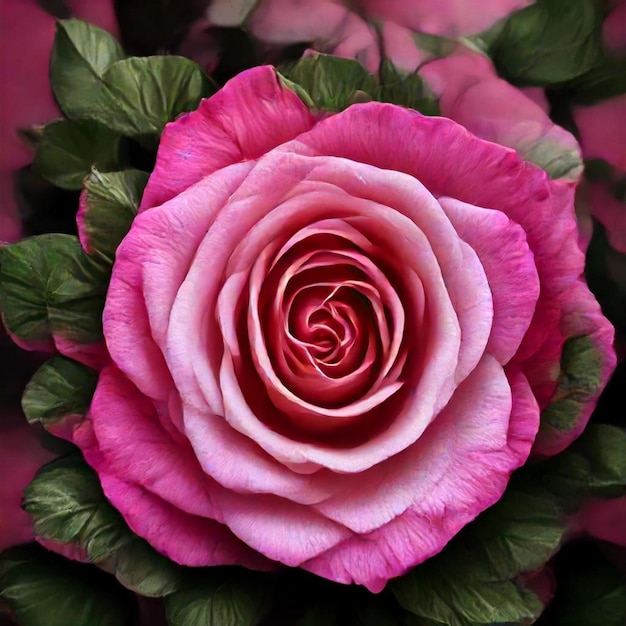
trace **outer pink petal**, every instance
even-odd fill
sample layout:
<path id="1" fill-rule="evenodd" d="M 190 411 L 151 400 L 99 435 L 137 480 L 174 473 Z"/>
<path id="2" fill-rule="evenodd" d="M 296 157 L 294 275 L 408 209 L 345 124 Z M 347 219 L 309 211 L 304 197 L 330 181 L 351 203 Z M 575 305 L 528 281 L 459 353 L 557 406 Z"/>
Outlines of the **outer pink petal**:
<path id="1" fill-rule="evenodd" d="M 494 301 L 494 318 L 487 351 L 495 356 L 502 365 L 508 362 L 515 354 L 531 322 L 539 294 L 539 282 L 532 252 L 529 248 L 524 230 L 499 211 L 475 207 L 451 198 L 440 198 L 439 201 L 461 237 L 477 252 L 485 270 Z"/>
<path id="2" fill-rule="evenodd" d="M 104 333 L 112 359 L 143 393 L 155 399 L 166 400 L 172 387 L 171 376 L 163 358 L 162 349 L 170 313 L 178 288 L 182 282 L 198 246 L 215 215 L 244 178 L 253 163 L 243 163 L 220 172 L 217 178 L 185 192 L 169 205 L 140 215 L 135 219 L 132 229 L 118 248 L 103 316 Z M 195 201 L 185 201 L 189 195 Z"/>
<path id="3" fill-rule="evenodd" d="M 123 516 L 133 532 L 147 540 L 155 549 L 178 563 L 191 566 L 238 564 L 257 569 L 270 569 L 272 565 L 233 536 L 227 528 L 214 520 L 196 516 L 175 507 L 138 485 L 126 482 L 125 477 L 110 473 L 95 436 L 90 419 L 86 419 L 74 429 L 74 441 L 80 446 L 87 461 L 97 472 L 105 494 L 111 503 Z"/>
<path id="4" fill-rule="evenodd" d="M 194 525 L 202 528 L 201 518 L 225 524 L 248 545 L 269 557 L 289 565 L 295 565 L 331 548 L 349 535 L 348 531 L 305 506 L 296 505 L 271 495 L 241 495 L 226 490 L 205 475 L 188 444 L 180 445 L 173 441 L 161 427 L 149 400 L 143 396 L 114 368 L 106 368 L 101 375 L 88 418 L 74 430 L 73 440 L 84 450 L 87 459 L 102 477 L 108 477 L 110 485 L 118 485 L 108 495 L 131 525 L 138 504 L 128 496 L 128 492 L 141 493 L 142 500 L 157 501 L 171 506 L 176 518 L 189 514 L 195 519 Z M 212 559 L 201 563 L 193 553 L 182 552 L 175 532 L 166 547 L 166 553 L 189 565 L 209 565 L 218 562 Z M 157 538 L 150 524 L 143 524 L 137 532 L 157 547 L 165 544 L 167 535 Z M 215 523 L 216 530 L 205 529 L 209 541 L 216 533 L 221 537 L 227 531 Z M 229 449 L 229 453 L 235 461 L 239 460 L 236 449 Z M 97 453 L 92 451 L 97 444 Z"/>
<path id="5" fill-rule="evenodd" d="M 325 502 L 321 507 L 359 526 L 365 521 L 390 521 L 374 531 L 354 537 L 322 556 L 303 564 L 304 569 L 343 583 L 356 582 L 375 592 L 380 591 L 389 579 L 399 575 L 438 552 L 461 528 L 500 498 L 512 471 L 525 462 L 538 424 L 539 410 L 522 375 L 511 379 L 512 392 L 500 367 L 492 357 L 487 356 L 458 390 L 451 402 L 416 445 L 388 463 L 386 477 L 343 494 L 343 502 Z"/>
<path id="6" fill-rule="evenodd" d="M 484 56 L 460 47 L 459 52 L 427 64 L 420 70 L 420 74 L 440 99 L 441 114 L 451 118 L 481 138 L 513 148 L 525 159 L 546 167 L 550 165 L 556 157 L 567 155 L 575 162 L 580 160 L 580 149 L 574 137 L 568 132 L 553 123 L 541 107 L 508 82 L 498 77 L 491 62 Z M 569 174 L 569 178 L 576 179 L 582 171 L 582 163 Z"/>
<path id="7" fill-rule="evenodd" d="M 191 514 L 218 519 L 219 513 L 207 487 L 204 474 L 187 442 L 180 444 L 171 438 L 161 425 L 155 414 L 154 406 L 115 367 L 109 366 L 101 372 L 96 390 L 91 405 L 87 425 L 80 425 L 74 432 L 73 440 L 80 445 L 83 438 L 82 431 L 86 428 L 93 430 L 101 456 L 101 464 L 98 469 L 120 476 L 127 482 L 137 484 L 180 509 Z"/>
<path id="8" fill-rule="evenodd" d="M 568 287 L 582 273 L 584 258 L 577 245 L 573 205 L 574 183 L 567 181 L 549 181 L 546 173 L 530 163 L 524 162 L 511 150 L 480 139 L 452 121 L 444 118 L 426 117 L 409 110 L 381 103 L 354 105 L 343 112 L 323 120 L 311 131 L 302 135 L 298 141 L 301 150 L 308 146 L 312 154 L 340 156 L 382 168 L 410 174 L 423 183 L 434 196 L 449 196 L 476 206 L 498 209 L 524 228 L 530 248 L 534 253 L 543 293 L 548 298 Z M 404 138 L 401 144 L 395 139 L 400 136 Z"/>
<path id="9" fill-rule="evenodd" d="M 232 79 L 212 97 L 204 100 L 196 111 L 181 116 L 175 121 L 167 125 L 162 135 L 154 171 L 148 182 L 139 211 L 159 205 L 176 196 L 207 175 L 235 163 L 258 158 L 276 146 L 311 128 L 315 122 L 308 109 L 295 93 L 281 86 L 274 69 L 269 66 L 261 66 L 242 72 Z"/>
<path id="10" fill-rule="evenodd" d="M 626 94 L 590 106 L 573 108 L 573 116 L 581 137 L 581 142 L 586 159 L 604 159 L 619 170 L 626 171 L 626 126 L 623 122 L 626 117 Z"/>
<path id="11" fill-rule="evenodd" d="M 561 431 L 543 424 L 533 448 L 534 453 L 542 456 L 557 454 L 569 446 L 583 431 L 587 424 L 596 402 L 614 369 L 616 361 L 615 353 L 613 348 L 614 328 L 602 314 L 599 305 L 581 278 L 564 292 L 559 303 L 561 312 L 560 329 L 561 341 L 570 338 L 585 336 L 589 337 L 600 360 L 599 372 L 591 372 L 591 375 L 596 374 L 598 378 L 597 388 L 580 404 L 578 415 L 572 416 L 575 420 L 571 428 Z M 534 371 L 534 366 L 532 359 L 523 367 L 530 372 Z"/>
<path id="12" fill-rule="evenodd" d="M 464 0 L 361 0 L 361 5 L 369 18 L 374 19 L 390 20 L 415 31 L 453 38 L 480 32 L 487 29 L 496 22 L 506 17 L 511 13 L 532 4 L 534 0 L 477 0 L 469 4 Z"/>

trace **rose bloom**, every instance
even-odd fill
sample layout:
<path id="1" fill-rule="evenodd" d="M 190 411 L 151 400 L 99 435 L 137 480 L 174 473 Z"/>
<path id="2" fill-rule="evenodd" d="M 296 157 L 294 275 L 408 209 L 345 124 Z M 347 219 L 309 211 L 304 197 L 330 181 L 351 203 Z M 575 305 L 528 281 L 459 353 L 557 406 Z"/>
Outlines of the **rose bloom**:
<path id="1" fill-rule="evenodd" d="M 206 13 L 207 22 L 216 27 L 242 27 L 260 42 L 274 46 L 307 43 L 315 50 L 347 58 L 356 58 L 372 72 L 377 72 L 381 58 L 381 44 L 377 31 L 382 30 L 384 55 L 394 59 L 387 46 L 404 46 L 412 33 L 420 32 L 443 37 L 456 38 L 484 31 L 513 12 L 533 4 L 534 0 L 474 0 L 470 4 L 452 0 L 259 0 L 253 3 L 229 0 L 211 0 Z"/>
<path id="2" fill-rule="evenodd" d="M 439 552 L 461 528 L 501 497 L 512 471 L 524 464 L 534 443 L 536 454 L 552 454 L 566 447 L 584 428 L 595 398 L 582 408 L 571 431 L 538 430 L 540 413 L 554 396 L 564 340 L 586 334 L 606 357 L 601 377 L 605 381 L 613 365 L 611 328 L 582 280 L 583 256 L 576 244 L 572 182 L 552 182 L 541 169 L 520 159 L 513 150 L 479 139 L 453 121 L 382 103 L 357 104 L 338 114 L 313 114 L 267 65 L 239 74 L 214 96 L 166 127 L 139 214 L 117 252 L 103 317 L 104 333 L 111 360 L 101 373 L 89 414 L 67 432 L 99 475 L 105 494 L 137 534 L 176 562 L 192 566 L 235 564 L 262 569 L 295 565 L 337 582 L 363 584 L 376 593 L 392 578 Z M 88 236 L 79 223 L 83 244 L 89 248 Z"/>

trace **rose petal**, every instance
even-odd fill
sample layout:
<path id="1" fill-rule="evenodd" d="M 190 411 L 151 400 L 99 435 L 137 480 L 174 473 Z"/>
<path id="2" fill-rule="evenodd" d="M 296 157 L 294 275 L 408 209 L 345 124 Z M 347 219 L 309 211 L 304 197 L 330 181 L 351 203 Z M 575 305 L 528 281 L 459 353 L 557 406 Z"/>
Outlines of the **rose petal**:
<path id="1" fill-rule="evenodd" d="M 439 102 L 441 113 L 457 122 L 481 138 L 513 148 L 525 159 L 545 167 L 551 165 L 555 158 L 568 154 L 573 162 L 580 161 L 580 166 L 567 173 L 567 177 L 576 180 L 582 172 L 580 149 L 573 135 L 551 121 L 542 108 L 505 80 L 499 78 L 492 63 L 487 58 L 460 46 L 456 53 L 422 66 L 420 73 L 430 87 L 440 98 Z"/>
<path id="2" fill-rule="evenodd" d="M 92 419 L 85 419 L 74 431 L 74 440 L 81 448 L 86 460 L 97 472 L 106 496 L 114 507 L 121 513 L 133 532 L 147 540 L 158 551 L 178 563 L 190 566 L 237 564 L 256 569 L 270 569 L 274 566 L 256 552 L 241 542 L 223 525 L 213 520 L 192 515 L 172 505 L 138 485 L 126 481 L 124 468 L 121 477 L 110 473 L 95 436 Z M 137 455 L 133 454 L 133 462 L 126 462 L 126 469 L 136 463 Z"/>
<path id="3" fill-rule="evenodd" d="M 506 486 L 510 473 L 524 462 L 529 452 L 539 419 L 538 408 L 523 377 L 511 379 L 512 391 L 499 363 L 486 355 L 479 365 L 460 387 L 449 404 L 416 445 L 387 462 L 383 475 L 376 468 L 370 481 L 367 472 L 360 476 L 363 481 L 359 488 L 344 492 L 316 507 L 333 517 L 337 516 L 359 533 L 329 553 L 303 564 L 303 568 L 339 582 L 364 584 L 372 592 L 381 591 L 388 579 L 399 575 L 438 552 L 458 530 L 499 499 Z M 381 526 L 370 532 L 366 530 Z"/>
<path id="4" fill-rule="evenodd" d="M 515 354 L 531 322 L 539 294 L 540 287 L 533 255 L 529 248 L 524 230 L 499 211 L 481 208 L 450 198 L 439 198 L 440 203 L 462 239 L 466 241 L 478 255 L 487 275 L 494 302 L 494 318 L 487 351 L 496 357 L 501 364 L 508 362 Z"/>
<path id="5" fill-rule="evenodd" d="M 179 116 L 175 121 L 167 125 L 161 137 L 156 164 L 143 195 L 139 210 L 141 212 L 170 200 L 207 175 L 235 163 L 259 157 L 272 148 L 311 128 L 315 120 L 308 109 L 295 93 L 280 84 L 274 68 L 265 66 L 242 72 L 228 82 L 212 97 L 204 100 L 195 112 Z"/>
<path id="6" fill-rule="evenodd" d="M 415 31 L 451 38 L 477 33 L 485 30 L 511 13 L 532 4 L 535 0 L 479 0 L 469 4 L 455 0 L 363 0 L 359 2 L 370 19 L 390 20 Z"/>

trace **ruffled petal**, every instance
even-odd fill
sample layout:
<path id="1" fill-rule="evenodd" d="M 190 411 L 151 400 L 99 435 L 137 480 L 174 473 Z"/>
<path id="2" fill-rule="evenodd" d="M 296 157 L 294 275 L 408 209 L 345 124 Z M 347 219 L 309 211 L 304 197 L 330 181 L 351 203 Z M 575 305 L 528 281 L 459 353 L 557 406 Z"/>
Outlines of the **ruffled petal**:
<path id="1" fill-rule="evenodd" d="M 295 93 L 281 85 L 274 69 L 269 66 L 261 66 L 242 72 L 228 82 L 213 97 L 203 100 L 196 111 L 182 115 L 167 125 L 161 137 L 156 164 L 143 195 L 139 211 L 160 205 L 176 196 L 206 176 L 235 163 L 258 158 L 269 150 L 311 128 L 315 121 L 308 109 Z"/>

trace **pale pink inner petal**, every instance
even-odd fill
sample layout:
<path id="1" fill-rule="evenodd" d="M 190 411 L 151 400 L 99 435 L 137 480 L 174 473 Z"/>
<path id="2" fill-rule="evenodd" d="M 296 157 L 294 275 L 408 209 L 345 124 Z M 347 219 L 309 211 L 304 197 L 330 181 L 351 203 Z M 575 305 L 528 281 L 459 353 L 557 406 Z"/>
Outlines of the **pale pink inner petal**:
<path id="1" fill-rule="evenodd" d="M 218 308 L 218 313 L 226 348 L 225 356 L 232 358 L 234 362 L 223 361 L 222 387 L 225 391 L 225 401 L 235 400 L 231 410 L 227 409 L 226 418 L 238 429 L 247 434 L 272 454 L 290 465 L 302 463 L 302 452 L 310 451 L 331 458 L 338 454 L 338 450 L 329 450 L 303 443 L 294 448 L 293 444 L 283 440 L 271 429 L 263 428 L 256 416 L 263 412 L 251 410 L 248 403 L 252 394 L 254 398 L 267 395 L 260 390 L 251 388 L 250 377 L 237 373 L 242 357 L 242 348 L 235 323 L 237 316 L 232 307 L 234 302 L 240 302 L 247 280 L 244 264 L 239 261 L 222 292 Z M 294 215 L 315 217 L 314 211 L 323 219 L 325 206 L 330 206 L 335 217 L 341 213 L 341 208 L 355 213 L 355 217 L 347 216 L 346 221 L 358 223 L 370 239 L 374 235 L 380 240 L 379 245 L 386 250 L 394 248 L 394 256 L 398 253 L 397 234 L 416 231 L 405 243 L 407 248 L 401 259 L 392 259 L 402 268 L 404 283 L 411 284 L 411 264 L 415 264 L 415 249 L 424 249 L 419 261 L 423 264 L 429 255 L 429 246 L 414 224 L 387 207 L 381 210 L 367 202 L 337 193 L 337 189 L 329 188 L 320 183 L 316 186 L 326 192 L 315 194 L 309 189 L 307 194 L 284 203 L 282 210 L 287 210 L 291 203 L 294 207 Z M 425 274 L 432 289 L 424 291 L 430 296 L 430 317 L 437 320 L 437 332 L 430 332 L 430 344 L 423 347 L 424 351 L 433 349 L 433 345 L 445 345 L 449 349 L 455 340 L 448 334 L 453 327 L 443 323 L 450 314 L 443 312 L 441 300 L 437 305 L 436 293 L 442 293 L 437 285 L 436 274 L 432 274 L 433 267 L 427 265 L 419 269 L 418 275 Z M 425 391 L 434 382 L 439 390 L 446 383 L 444 372 L 448 371 L 448 377 L 454 373 L 444 367 L 442 372 L 431 359 L 426 358 L 426 371 L 421 382 Z M 286 220 L 286 215 L 279 208 L 255 227 L 263 233 L 268 232 L 275 233 Z M 248 268 L 259 257 L 259 247 L 251 239 L 255 234 L 254 230 L 240 245 L 240 254 L 248 258 Z M 422 419 L 431 420 L 435 412 L 422 406 Z M 245 381 L 245 386 L 248 392 L 246 401 L 242 396 L 237 378 Z M 422 395 L 418 392 L 414 394 L 428 406 L 430 392 Z M 410 423 L 415 430 L 421 423 L 413 413 Z M 379 455 L 384 447 L 377 436 L 376 451 Z M 268 355 L 263 370 L 270 372 L 271 364 Z M 408 426 L 409 414 L 401 411 L 404 421 L 404 426 Z M 356 456 L 353 450 L 341 451 L 341 457 L 348 454 Z M 262 346 L 255 344 L 255 354 L 260 355 Z M 456 234 L 450 227 L 449 232 L 457 243 Z M 268 240 L 264 237 L 259 237 L 261 246 Z M 380 436 L 384 439 L 389 436 L 388 430 Z M 431 344 L 443 340 L 444 335 L 447 339 L 441 344 Z M 400 437 L 398 424 L 395 436 Z M 306 471 L 311 471 L 311 467 L 305 464 Z M 412 394 L 412 403 L 418 402 Z M 368 219 L 370 226 L 364 230 Z M 389 456 L 383 452 L 382 458 Z M 439 352 L 439 359 L 444 355 Z M 443 401 L 439 397 L 436 402 Z M 345 465 L 340 468 L 345 471 Z"/>
<path id="2" fill-rule="evenodd" d="M 528 246 L 525 231 L 500 211 L 476 207 L 452 198 L 439 198 L 440 203 L 461 237 L 476 251 L 488 278 L 494 306 L 494 316 L 491 333 L 486 349 L 503 364 L 509 361 L 516 353 L 531 323 L 539 295 L 539 281 L 533 255 Z"/>
<path id="3" fill-rule="evenodd" d="M 302 565 L 304 569 L 340 582 L 365 584 L 373 592 L 381 590 L 389 579 L 395 577 L 440 551 L 460 529 L 501 497 L 512 472 L 526 461 L 539 421 L 539 410 L 524 376 L 515 375 L 508 382 L 502 368 L 492 356 L 485 355 L 477 367 L 459 388 L 448 406 L 414 446 L 387 462 L 383 479 L 374 470 L 371 481 L 362 483 L 359 490 L 350 489 L 315 507 L 357 530 L 356 534 L 333 550 Z"/>

